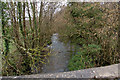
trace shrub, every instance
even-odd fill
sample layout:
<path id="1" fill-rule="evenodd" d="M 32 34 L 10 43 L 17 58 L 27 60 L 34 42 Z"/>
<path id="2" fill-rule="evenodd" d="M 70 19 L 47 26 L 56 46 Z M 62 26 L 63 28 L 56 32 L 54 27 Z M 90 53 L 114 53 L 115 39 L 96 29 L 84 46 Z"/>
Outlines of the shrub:
<path id="1" fill-rule="evenodd" d="M 99 59 L 98 59 L 100 54 L 101 48 L 101 46 L 100 45 L 92 44 L 87 44 L 89 45 L 84 45 L 82 46 L 84 47 L 80 48 L 80 52 L 79 52 L 73 56 L 71 60 L 70 59 L 68 67 L 70 71 L 73 70 L 77 70 L 81 69 L 90 68 L 96 66 L 97 63 Z"/>

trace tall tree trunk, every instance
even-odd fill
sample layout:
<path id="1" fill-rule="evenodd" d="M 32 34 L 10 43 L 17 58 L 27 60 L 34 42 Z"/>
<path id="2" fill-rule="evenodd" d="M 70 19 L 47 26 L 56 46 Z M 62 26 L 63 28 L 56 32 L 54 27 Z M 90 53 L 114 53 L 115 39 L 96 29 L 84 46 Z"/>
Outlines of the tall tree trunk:
<path id="1" fill-rule="evenodd" d="M 20 30 L 23 36 L 24 36 L 23 27 L 22 23 L 21 16 L 22 11 L 21 2 L 18 2 L 18 7 L 19 19 Z"/>
<path id="2" fill-rule="evenodd" d="M 25 51 L 23 55 L 24 61 L 24 65 L 23 66 L 25 67 L 25 71 L 28 75 L 29 74 L 31 73 L 30 60 L 29 54 L 26 52 Z M 26 36 L 27 38 L 26 31 L 26 26 L 25 13 L 25 9 L 26 3 L 24 1 L 23 6 L 23 22 L 24 36 L 24 46 L 27 51 L 28 45 L 27 47 Z"/>
<path id="3" fill-rule="evenodd" d="M 9 43 L 8 39 L 5 38 L 7 34 L 5 30 L 6 23 L 4 14 L 4 10 L 2 10 L 6 7 L 5 6 L 3 2 L 2 3 L 1 15 L 2 19 L 2 34 L 4 38 L 5 44 L 4 42 L 5 47 L 5 51 L 4 52 L 5 56 L 7 56 L 9 52 Z"/>
<path id="4" fill-rule="evenodd" d="M 36 17 L 36 7 L 34 2 L 33 5 L 33 18 L 34 26 L 36 35 L 37 37 L 37 30 Z"/>
<path id="5" fill-rule="evenodd" d="M 15 8 L 14 4 L 16 3 L 13 4 L 11 1 L 11 5 L 10 3 L 12 9 L 11 12 L 11 13 L 13 20 L 12 18 L 13 23 L 12 21 L 14 35 L 15 37 L 15 42 L 20 45 L 21 45 L 21 43 L 19 37 L 19 27 L 17 25 L 16 17 Z"/>
<path id="6" fill-rule="evenodd" d="M 39 34 L 39 45 L 40 43 L 40 29 L 42 21 L 42 16 L 43 6 L 43 2 L 41 2 L 40 7 L 39 20 L 39 32 L 38 30 Z"/>
<path id="7" fill-rule="evenodd" d="M 27 8 L 28 12 L 29 20 L 31 31 L 33 31 L 32 25 L 30 12 L 28 2 L 27 3 Z"/>
<path id="8" fill-rule="evenodd" d="M 27 48 L 26 39 L 26 29 L 25 16 L 25 1 L 23 4 L 23 22 L 24 34 L 24 44 L 25 48 Z"/>
<path id="9" fill-rule="evenodd" d="M 41 21 L 42 16 L 43 6 L 43 2 L 41 2 L 40 7 L 39 19 L 39 25 L 41 25 L 42 19 Z"/>
<path id="10" fill-rule="evenodd" d="M 118 29 L 118 49 L 119 59 L 120 57 L 120 24 L 119 22 Z M 120 1 L 119 0 L 118 5 L 119 9 L 118 7 L 119 16 L 118 21 L 120 21 Z M 119 61 L 120 63 L 120 60 Z"/>
<path id="11" fill-rule="evenodd" d="M 32 3 L 31 4 L 33 15 L 33 27 L 34 29 L 33 28 L 33 33 L 32 42 L 33 40 L 32 48 L 35 48 L 36 43 L 35 38 L 37 38 L 37 27 L 35 14 L 35 3 L 34 2 Z M 34 33 L 35 32 L 35 35 Z M 34 30 L 35 29 L 35 31 Z"/>
<path id="12" fill-rule="evenodd" d="M 29 19 L 29 25 L 31 30 L 31 34 L 33 34 L 33 38 L 31 39 L 34 39 L 34 31 L 32 26 L 31 15 L 30 14 L 29 3 L 27 1 L 26 5 L 27 3 L 27 8 Z M 32 42 L 30 42 L 28 43 L 30 48 L 32 48 Z"/>

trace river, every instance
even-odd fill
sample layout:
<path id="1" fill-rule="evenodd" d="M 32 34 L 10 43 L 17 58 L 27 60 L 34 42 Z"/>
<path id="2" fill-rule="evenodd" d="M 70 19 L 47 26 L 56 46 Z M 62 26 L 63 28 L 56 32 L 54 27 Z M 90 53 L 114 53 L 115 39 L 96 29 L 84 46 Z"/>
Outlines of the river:
<path id="1" fill-rule="evenodd" d="M 47 62 L 45 62 L 47 63 L 43 65 L 42 69 L 42 73 L 52 73 L 61 72 L 68 71 L 67 64 L 68 66 L 68 62 L 70 58 L 70 51 L 69 53 L 70 47 L 68 43 L 68 45 L 63 43 L 64 42 L 59 41 L 59 38 L 57 33 L 56 33 L 54 34 L 53 34 L 52 38 L 51 36 L 52 44 L 49 46 L 48 47 L 50 48 L 51 54 L 48 58 Z"/>

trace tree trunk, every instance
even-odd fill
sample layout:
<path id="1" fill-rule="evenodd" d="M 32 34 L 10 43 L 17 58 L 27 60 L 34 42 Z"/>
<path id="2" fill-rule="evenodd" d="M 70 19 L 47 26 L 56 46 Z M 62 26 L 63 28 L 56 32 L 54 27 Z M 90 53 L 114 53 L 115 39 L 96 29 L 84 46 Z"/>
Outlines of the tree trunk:
<path id="1" fill-rule="evenodd" d="M 5 7 L 4 3 L 2 1 L 2 8 L 1 12 L 2 22 L 2 33 L 3 37 L 6 37 L 7 33 L 5 32 L 6 20 L 5 22 L 4 10 L 3 10 Z M 4 42 L 5 47 L 5 51 L 4 52 L 5 56 L 7 56 L 9 52 L 9 43 L 8 39 L 4 38 L 5 44 Z"/>
<path id="2" fill-rule="evenodd" d="M 26 29 L 25 16 L 25 1 L 23 4 L 23 22 L 24 34 L 24 44 L 25 48 L 27 48 L 26 39 Z"/>
<path id="3" fill-rule="evenodd" d="M 40 29 L 42 21 L 42 16 L 43 6 L 43 2 L 41 2 L 40 7 L 39 20 L 39 45 L 40 43 Z"/>
<path id="4" fill-rule="evenodd" d="M 118 48 L 119 60 L 120 58 L 120 24 L 119 22 L 118 29 Z M 120 21 L 120 0 L 118 3 L 119 9 L 118 7 L 119 16 L 118 20 Z M 119 61 L 120 63 L 120 60 Z"/>
<path id="5" fill-rule="evenodd" d="M 27 1 L 27 6 L 28 10 L 27 8 L 28 12 L 29 20 L 31 31 L 33 31 L 32 25 L 30 12 L 28 3 Z"/>
<path id="6" fill-rule="evenodd" d="M 22 23 L 21 16 L 22 11 L 21 2 L 18 2 L 18 7 L 19 19 L 20 30 L 23 36 L 24 36 L 23 27 Z"/>
<path id="7" fill-rule="evenodd" d="M 23 52 L 26 54 L 23 55 L 24 59 L 25 72 L 29 74 L 30 73 L 31 73 L 30 60 L 30 58 L 26 52 Z M 25 49 L 27 49 L 26 38 L 26 27 L 25 14 L 25 1 L 23 4 L 23 22 L 24 34 L 24 43 Z"/>
<path id="8" fill-rule="evenodd" d="M 35 13 L 36 10 L 35 3 L 33 3 L 33 18 L 34 26 L 36 35 L 37 37 L 37 30 L 36 17 L 36 11 Z"/>
<path id="9" fill-rule="evenodd" d="M 35 3 L 34 2 L 32 3 L 31 4 L 33 15 L 33 29 L 34 27 L 33 31 L 33 36 L 32 39 L 33 43 L 32 44 L 32 48 L 35 48 L 36 43 L 35 39 L 39 36 L 37 36 L 37 26 L 36 22 L 35 9 Z M 35 32 L 35 35 L 34 33 Z M 35 29 L 35 31 L 34 30 Z"/>

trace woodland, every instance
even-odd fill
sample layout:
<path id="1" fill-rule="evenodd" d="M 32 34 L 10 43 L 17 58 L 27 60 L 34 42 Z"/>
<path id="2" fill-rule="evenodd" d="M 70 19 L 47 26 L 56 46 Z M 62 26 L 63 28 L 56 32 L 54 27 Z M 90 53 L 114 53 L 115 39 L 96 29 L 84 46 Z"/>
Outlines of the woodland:
<path id="1" fill-rule="evenodd" d="M 27 1 L 29 2 L 0 2 L 0 20 L 1 24 L 0 29 L 0 45 L 0 51 L 2 55 L 3 56 L 0 56 L 2 59 L 2 66 L 1 64 L 2 71 L 0 72 L 3 76 L 20 75 L 33 74 L 40 73 L 42 65 L 46 63 L 46 59 L 52 54 L 47 46 L 52 44 L 51 40 L 51 36 L 55 33 L 59 34 L 60 41 L 64 43 L 65 44 L 69 42 L 70 40 L 70 44 L 80 46 L 79 51 L 77 51 L 74 55 L 71 49 L 70 53 L 71 55 L 67 68 L 68 67 L 69 72 L 70 71 L 84 69 L 95 67 L 107 66 L 108 65 L 115 64 L 119 63 L 120 59 L 120 29 L 119 20 L 120 8 L 118 3 L 117 2 L 113 2 L 109 3 L 108 2 L 104 3 L 77 2 L 66 2 L 64 3 L 60 2 L 31 2 Z"/>

